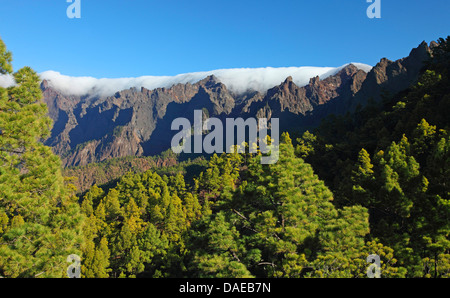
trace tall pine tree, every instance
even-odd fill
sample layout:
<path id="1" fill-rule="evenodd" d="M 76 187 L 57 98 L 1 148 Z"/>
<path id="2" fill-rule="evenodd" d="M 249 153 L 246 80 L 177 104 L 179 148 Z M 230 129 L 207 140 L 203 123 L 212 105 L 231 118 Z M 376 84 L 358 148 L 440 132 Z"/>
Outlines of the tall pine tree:
<path id="1" fill-rule="evenodd" d="M 49 136 L 52 121 L 47 115 L 47 106 L 41 101 L 42 95 L 39 84 L 39 76 L 30 68 L 26 66 L 13 74 L 11 53 L 7 51 L 4 43 L 0 39 L 0 74 L 13 76 L 16 85 L 8 88 L 0 88 L 0 216 L 1 220 L 0 241 L 0 275 L 8 277 L 64 277 L 69 264 L 65 261 L 70 254 L 80 254 L 79 247 L 82 241 L 80 228 L 83 219 L 76 198 L 65 184 L 61 171 L 61 163 L 59 158 L 53 154 L 50 148 L 43 145 L 42 141 Z"/>

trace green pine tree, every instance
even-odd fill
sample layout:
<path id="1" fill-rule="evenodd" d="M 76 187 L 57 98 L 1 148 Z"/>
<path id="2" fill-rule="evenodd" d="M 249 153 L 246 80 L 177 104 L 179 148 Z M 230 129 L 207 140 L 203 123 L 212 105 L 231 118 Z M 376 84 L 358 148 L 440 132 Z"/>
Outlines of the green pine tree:
<path id="1" fill-rule="evenodd" d="M 0 235 L 0 275 L 8 277 L 64 277 L 68 266 L 67 257 L 72 254 L 81 255 L 80 246 L 82 244 L 81 229 L 83 218 L 80 213 L 79 206 L 71 188 L 66 185 L 62 175 L 60 159 L 52 153 L 51 149 L 41 142 L 49 136 L 52 123 L 47 114 L 47 107 L 42 101 L 42 95 L 39 84 L 40 78 L 31 68 L 25 67 L 14 73 L 11 64 L 11 53 L 6 51 L 4 43 L 0 39 L 0 74 L 12 75 L 15 80 L 15 85 L 6 89 L 0 87 L 0 212 L 2 220 L 2 231 Z"/>

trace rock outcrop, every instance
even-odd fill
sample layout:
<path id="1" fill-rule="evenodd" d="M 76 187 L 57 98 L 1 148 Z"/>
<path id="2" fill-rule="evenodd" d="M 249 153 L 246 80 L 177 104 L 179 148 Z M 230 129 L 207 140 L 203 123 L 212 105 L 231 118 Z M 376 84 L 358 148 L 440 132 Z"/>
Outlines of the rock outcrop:
<path id="1" fill-rule="evenodd" d="M 306 86 L 297 86 L 291 77 L 264 93 L 258 92 L 250 92 L 243 94 L 234 94 L 214 76 L 210 76 L 194 84 L 178 84 L 168 88 L 160 88 L 152 90 L 134 88 L 118 92 L 113 96 L 106 97 L 74 96 L 63 94 L 53 89 L 48 81 L 43 81 L 41 85 L 50 116 L 55 121 L 51 136 L 46 142 L 63 160 L 65 166 L 77 166 L 106 160 L 114 157 L 155 155 L 170 148 L 170 141 L 175 132 L 171 130 L 171 123 L 175 118 L 184 117 L 193 121 L 194 110 L 202 109 L 207 116 L 220 118 L 231 117 L 275 117 L 280 118 L 281 130 L 296 130 L 300 131 L 318 124 L 320 120 L 330 114 L 344 113 L 367 103 L 370 98 L 378 102 L 387 94 L 394 94 L 409 87 L 418 78 L 424 63 L 432 51 L 426 43 L 422 43 L 405 58 L 395 61 L 383 59 L 368 73 L 351 64 L 343 68 L 337 73 L 322 80 L 318 77 L 313 77 Z"/>

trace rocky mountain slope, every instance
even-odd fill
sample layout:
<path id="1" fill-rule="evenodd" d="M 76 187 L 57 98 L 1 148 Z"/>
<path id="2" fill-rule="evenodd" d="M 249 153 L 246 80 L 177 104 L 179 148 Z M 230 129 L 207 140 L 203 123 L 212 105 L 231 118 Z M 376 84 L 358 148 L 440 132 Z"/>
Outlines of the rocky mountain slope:
<path id="1" fill-rule="evenodd" d="M 430 52 L 430 47 L 424 42 L 410 52 L 408 57 L 395 61 L 383 59 L 367 73 L 353 64 L 349 64 L 337 73 L 322 80 L 317 76 L 310 79 L 309 84 L 302 86 L 296 85 L 290 76 L 283 83 L 264 92 L 256 91 L 249 91 L 242 93 L 233 92 L 215 76 L 211 75 L 196 83 L 177 84 L 170 87 L 151 90 L 144 88 L 133 88 L 121 91 L 112 96 L 66 95 L 51 86 L 51 82 L 44 80 L 41 85 L 50 116 L 55 121 L 51 136 L 46 142 L 63 160 L 65 166 L 80 166 L 117 157 L 134 156 L 146 156 L 160 153 L 170 148 L 170 142 L 176 131 L 171 131 L 170 126 L 175 118 L 184 117 L 193 121 L 194 110 L 203 109 L 209 116 L 221 118 L 230 117 L 275 117 L 279 118 L 282 131 L 302 130 L 316 125 L 324 117 L 332 113 L 344 113 L 360 104 L 364 105 L 371 98 L 377 102 L 386 94 L 393 94 L 406 88 L 417 79 L 420 71 Z"/>

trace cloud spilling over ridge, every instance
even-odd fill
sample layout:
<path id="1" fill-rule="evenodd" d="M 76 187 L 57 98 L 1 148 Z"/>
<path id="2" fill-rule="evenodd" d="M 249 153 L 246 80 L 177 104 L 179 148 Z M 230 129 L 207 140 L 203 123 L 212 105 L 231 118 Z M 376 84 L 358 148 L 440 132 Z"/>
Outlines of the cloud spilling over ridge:
<path id="1" fill-rule="evenodd" d="M 41 80 L 47 80 L 50 86 L 67 95 L 73 95 L 80 96 L 84 95 L 97 96 L 110 96 L 119 91 L 135 87 L 136 88 L 144 87 L 151 90 L 164 87 L 168 88 L 176 84 L 184 84 L 189 83 L 193 84 L 211 75 L 215 76 L 233 92 L 240 94 L 250 91 L 255 91 L 264 92 L 273 87 L 278 85 L 284 81 L 287 77 L 291 76 L 295 84 L 301 87 L 307 85 L 312 77 L 318 76 L 323 79 L 335 74 L 349 64 L 338 67 L 312 67 L 254 68 L 224 69 L 202 72 L 189 73 L 172 76 L 145 76 L 133 78 L 113 78 L 115 79 L 103 78 L 99 79 L 91 77 L 72 77 L 64 75 L 54 71 L 47 71 L 40 74 Z M 372 67 L 368 65 L 359 63 L 350 63 L 361 69 L 369 73 Z M 9 78 L 2 78 L 0 75 L 0 86 L 10 85 L 14 82 Z"/>

